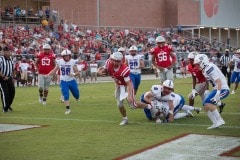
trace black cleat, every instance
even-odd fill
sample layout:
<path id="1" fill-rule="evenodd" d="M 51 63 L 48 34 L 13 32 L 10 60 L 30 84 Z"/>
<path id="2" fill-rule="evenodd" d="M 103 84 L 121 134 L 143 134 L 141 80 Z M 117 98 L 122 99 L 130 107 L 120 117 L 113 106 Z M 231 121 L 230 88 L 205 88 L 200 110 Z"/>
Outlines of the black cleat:
<path id="1" fill-rule="evenodd" d="M 9 111 L 13 111 L 13 110 L 10 106 L 8 109 Z"/>
<path id="2" fill-rule="evenodd" d="M 224 104 L 223 101 L 219 107 L 219 113 L 221 114 L 225 106 L 225 102 Z"/>

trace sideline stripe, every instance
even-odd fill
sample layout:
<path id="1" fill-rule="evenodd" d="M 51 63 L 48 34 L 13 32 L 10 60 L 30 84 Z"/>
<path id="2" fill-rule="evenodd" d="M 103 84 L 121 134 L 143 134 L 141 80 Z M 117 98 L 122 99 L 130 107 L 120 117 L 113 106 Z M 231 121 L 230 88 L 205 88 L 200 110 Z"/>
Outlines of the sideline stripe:
<path id="1" fill-rule="evenodd" d="M 104 120 L 98 120 L 94 119 L 96 120 L 78 119 L 74 119 L 58 118 L 47 118 L 41 117 L 37 118 L 17 117 L 0 117 L 1 120 L 1 118 L 4 119 L 8 119 L 6 118 L 13 119 L 23 119 L 28 120 L 26 119 L 33 120 L 45 120 L 62 121 L 71 121 L 88 122 L 96 122 L 103 123 L 101 122 L 110 123 L 117 123 L 116 121 Z M 206 125 L 194 124 L 188 124 L 172 123 L 164 123 L 160 124 L 152 123 L 148 123 L 132 122 L 128 123 L 131 124 L 136 124 L 153 125 L 164 125 L 181 126 L 187 126 L 204 127 L 209 127 L 210 125 L 211 124 Z M 240 126 L 229 126 L 225 125 L 220 128 L 224 128 L 239 129 L 240 129 Z"/>

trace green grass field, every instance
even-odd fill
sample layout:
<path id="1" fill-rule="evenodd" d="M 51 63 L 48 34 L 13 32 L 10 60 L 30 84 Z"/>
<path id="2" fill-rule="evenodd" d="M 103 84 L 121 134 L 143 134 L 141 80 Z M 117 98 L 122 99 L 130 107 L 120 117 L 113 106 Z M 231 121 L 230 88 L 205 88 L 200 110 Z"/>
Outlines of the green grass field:
<path id="1" fill-rule="evenodd" d="M 148 121 L 145 117 L 142 109 L 131 109 L 126 105 L 129 120 L 129 124 L 125 126 L 119 126 L 122 117 L 121 117 L 113 97 L 114 91 L 114 85 L 112 81 L 107 83 L 87 84 L 79 85 L 81 96 L 81 101 L 77 102 L 71 97 L 71 114 L 65 116 L 65 106 L 59 101 L 60 93 L 59 86 L 51 86 L 47 102 L 47 106 L 44 106 L 38 102 L 38 91 L 37 87 L 22 87 L 16 88 L 16 94 L 13 106 L 14 112 L 8 113 L 0 113 L 0 123 L 21 124 L 30 124 L 43 125 L 44 127 L 4 133 L 0 133 L 0 159 L 9 160 L 77 160 L 90 159 L 109 160 L 117 157 L 178 136 L 187 133 L 192 133 L 210 135 L 220 135 L 240 137 L 240 88 L 235 95 L 232 95 L 223 101 L 227 104 L 224 109 L 222 115 L 227 124 L 219 129 L 209 130 L 205 129 L 212 124 L 204 111 L 199 114 L 194 113 L 195 117 L 176 120 L 172 123 L 164 124 L 156 124 L 152 121 Z M 182 94 L 185 98 L 188 104 L 187 95 L 191 90 L 191 78 L 185 79 L 175 79 L 175 92 Z M 151 85 L 158 84 L 159 80 L 143 80 L 140 86 L 137 96 L 138 101 L 141 94 L 150 89 Z M 196 98 L 195 106 L 200 107 L 200 97 Z"/>

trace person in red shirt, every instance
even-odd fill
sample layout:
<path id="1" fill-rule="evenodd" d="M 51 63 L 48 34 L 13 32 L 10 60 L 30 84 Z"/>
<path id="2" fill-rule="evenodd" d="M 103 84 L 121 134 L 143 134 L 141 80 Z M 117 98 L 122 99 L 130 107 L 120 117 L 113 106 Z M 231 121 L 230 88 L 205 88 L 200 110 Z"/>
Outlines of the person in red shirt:
<path id="1" fill-rule="evenodd" d="M 191 73 L 192 75 L 192 91 L 188 96 L 189 100 L 189 104 L 190 106 L 194 106 L 194 99 L 198 94 L 201 97 L 202 103 L 204 99 L 206 94 L 208 94 L 208 84 L 206 79 L 203 74 L 201 70 L 193 64 L 195 56 L 197 55 L 197 52 L 191 52 L 188 54 L 188 58 L 189 62 L 187 66 L 187 71 Z M 199 113 L 198 111 L 197 113 Z"/>
<path id="2" fill-rule="evenodd" d="M 187 76 L 186 73 L 187 75 L 186 69 L 186 65 L 187 65 L 184 59 L 182 57 L 181 62 L 180 71 L 181 69 L 182 78 L 187 78 Z"/>
<path id="3" fill-rule="evenodd" d="M 44 44 L 43 47 L 43 52 L 39 53 L 36 58 L 37 58 L 36 61 L 35 65 L 38 71 L 38 78 L 39 96 L 39 102 L 43 104 L 44 105 L 46 105 L 46 102 L 48 94 L 48 89 L 50 85 L 52 78 L 52 76 L 50 76 L 46 77 L 46 76 L 55 66 L 55 55 L 51 50 L 51 48 L 49 44 Z"/>
<path id="4" fill-rule="evenodd" d="M 166 41 L 164 37 L 162 36 L 158 36 L 156 39 L 157 46 L 156 47 L 151 49 L 152 59 L 152 65 L 158 69 L 160 70 L 159 76 L 160 78 L 161 83 L 162 83 L 166 80 L 172 80 L 172 82 L 174 78 L 173 73 L 173 66 L 175 65 L 176 61 L 176 56 L 171 45 L 166 44 Z"/>
<path id="5" fill-rule="evenodd" d="M 117 100 L 117 104 L 119 108 L 119 110 L 123 118 L 120 124 L 118 124 L 122 126 L 127 124 L 128 122 L 127 113 L 126 115 L 126 110 L 123 104 L 124 99 L 128 98 L 127 99 L 129 106 L 133 108 L 146 108 L 150 109 L 152 108 L 151 104 L 141 103 L 143 102 L 137 102 L 135 101 L 134 90 L 131 79 L 130 78 L 130 70 L 128 66 L 124 63 L 123 62 L 123 54 L 120 52 L 115 52 L 109 57 L 111 58 L 107 59 L 104 66 L 98 68 L 98 74 L 101 76 L 108 74 L 112 77 L 115 83 L 116 87 L 116 94 L 115 96 Z"/>
<path id="6" fill-rule="evenodd" d="M 82 68 L 81 73 L 81 77 L 80 75 L 81 79 L 81 83 L 83 78 L 83 83 L 86 83 L 87 75 L 88 65 L 89 67 L 88 63 L 83 59 L 80 59 L 78 63 L 81 65 L 81 70 Z"/>

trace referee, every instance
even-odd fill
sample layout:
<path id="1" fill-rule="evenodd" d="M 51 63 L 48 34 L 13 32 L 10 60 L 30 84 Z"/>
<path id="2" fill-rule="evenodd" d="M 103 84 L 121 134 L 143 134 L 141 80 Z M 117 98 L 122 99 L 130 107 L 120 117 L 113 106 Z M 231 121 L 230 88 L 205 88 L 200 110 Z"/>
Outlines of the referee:
<path id="1" fill-rule="evenodd" d="M 11 55 L 11 53 L 8 47 L 4 47 L 3 50 L 3 54 L 4 55 L 0 56 L 0 89 L 2 102 L 3 108 L 3 112 L 5 113 L 9 111 L 12 111 L 11 105 L 13 102 L 15 94 L 15 89 L 13 75 L 15 74 L 14 71 L 14 64 Z"/>
<path id="2" fill-rule="evenodd" d="M 225 54 L 220 57 L 220 62 L 222 67 L 221 70 L 224 76 L 227 77 L 228 86 L 230 87 L 231 81 L 230 83 L 231 72 L 227 72 L 228 65 L 231 59 L 231 56 L 229 54 L 229 49 L 225 49 Z"/>

